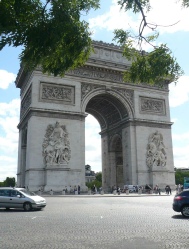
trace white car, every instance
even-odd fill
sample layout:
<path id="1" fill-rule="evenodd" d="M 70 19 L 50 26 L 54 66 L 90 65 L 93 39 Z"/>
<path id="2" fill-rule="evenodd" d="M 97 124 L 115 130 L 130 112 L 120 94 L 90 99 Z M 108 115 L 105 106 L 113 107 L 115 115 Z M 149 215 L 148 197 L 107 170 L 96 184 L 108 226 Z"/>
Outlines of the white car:
<path id="1" fill-rule="evenodd" d="M 33 209 L 41 209 L 45 207 L 46 205 L 46 201 L 43 197 L 39 196 L 34 193 L 29 191 L 24 188 L 20 188 L 4 187 L 0 187 L 0 208 L 7 208 L 5 209 L 14 208 L 22 208 L 26 211 L 30 211 Z"/>
<path id="2" fill-rule="evenodd" d="M 124 189 L 127 190 L 129 190 L 130 193 L 134 193 L 137 192 L 137 187 L 139 186 L 133 185 L 124 185 Z"/>

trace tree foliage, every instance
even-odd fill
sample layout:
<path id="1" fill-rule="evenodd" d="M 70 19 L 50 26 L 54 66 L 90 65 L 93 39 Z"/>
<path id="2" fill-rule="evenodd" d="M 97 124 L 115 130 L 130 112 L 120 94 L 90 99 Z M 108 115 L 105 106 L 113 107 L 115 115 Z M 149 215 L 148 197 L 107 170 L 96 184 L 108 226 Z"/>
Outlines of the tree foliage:
<path id="1" fill-rule="evenodd" d="M 125 72 L 124 77 L 125 81 L 130 81 L 134 83 L 141 83 L 145 82 L 151 84 L 156 84 L 161 85 L 164 81 L 173 82 L 177 82 L 179 78 L 183 73 L 183 71 L 173 56 L 171 51 L 166 44 L 162 44 L 159 46 L 154 46 L 152 42 L 158 38 L 158 31 L 157 33 L 158 24 L 148 23 L 146 14 L 151 10 L 150 0 L 119 0 L 118 3 L 125 11 L 131 10 L 134 13 L 140 13 L 142 18 L 139 26 L 139 30 L 137 35 L 133 37 L 130 32 L 119 29 L 115 30 L 114 33 L 115 35 L 114 40 L 118 42 L 122 46 L 124 51 L 123 55 L 128 59 L 131 60 L 131 66 L 129 70 Z M 143 49 L 143 44 L 148 42 L 152 47 L 152 52 L 146 53 Z M 144 32 L 145 28 L 149 28 L 152 34 L 148 36 L 144 36 Z M 183 7 L 189 7 L 189 0 L 182 0 Z"/>
<path id="2" fill-rule="evenodd" d="M 96 175 L 96 180 L 100 182 L 101 184 L 102 182 L 102 172 L 97 172 Z"/>
<path id="3" fill-rule="evenodd" d="M 24 48 L 20 56 L 20 60 L 24 64 L 25 68 L 29 70 L 33 69 L 39 65 L 42 67 L 43 72 L 51 73 L 55 75 L 64 75 L 66 70 L 80 66 L 86 61 L 91 51 L 91 41 L 88 23 L 80 20 L 81 13 L 87 13 L 92 8 L 97 9 L 99 6 L 99 0 L 72 0 L 68 1 L 62 0 L 48 0 L 44 1 L 36 0 L 0 0 L 0 51 L 6 45 L 10 45 L 16 47 L 22 45 Z"/>
<path id="4" fill-rule="evenodd" d="M 98 190 L 101 186 L 102 188 L 102 172 L 97 172 L 96 175 L 96 179 L 95 180 L 91 182 L 87 182 L 86 185 L 89 189 L 93 189 L 91 188 L 95 185 L 97 188 Z"/>
<path id="5" fill-rule="evenodd" d="M 5 181 L 1 182 L 0 181 L 0 186 L 3 187 L 14 187 L 16 184 L 15 178 L 13 177 L 7 177 Z"/>
<path id="6" fill-rule="evenodd" d="M 71 0 L 67 1 L 63 0 L 0 0 L 0 51 L 7 45 L 15 47 L 23 45 L 23 49 L 20 58 L 21 62 L 27 70 L 31 70 L 40 65 L 44 73 L 63 76 L 67 70 L 76 68 L 84 64 L 89 57 L 92 47 L 91 33 L 87 22 L 81 20 L 81 14 L 87 14 L 90 9 L 98 9 L 100 0 Z M 157 28 L 159 24 L 152 24 L 147 21 L 147 14 L 151 9 L 150 0 L 118 0 L 118 5 L 126 11 L 131 11 L 136 14 L 141 14 L 141 21 L 138 33 L 135 37 L 127 31 L 116 29 L 114 40 L 123 47 L 123 55 L 129 59 L 132 63 L 130 69 L 125 72 L 124 79 L 131 82 L 138 83 L 146 82 L 150 84 L 159 84 L 166 80 L 176 82 L 183 72 L 176 60 L 172 55 L 171 51 L 165 43 L 159 46 L 155 46 L 151 43 L 156 40 L 158 36 Z M 153 49 L 148 53 L 144 52 L 143 47 L 144 42 L 150 43 Z M 145 27 L 151 29 L 152 33 L 150 36 L 144 36 Z M 189 0 L 180 0 L 183 7 L 189 7 Z M 137 41 L 138 47 L 135 46 Z"/>
<path id="7" fill-rule="evenodd" d="M 175 179 L 176 185 L 180 184 L 183 185 L 184 183 L 184 177 L 189 177 L 189 172 L 180 170 L 178 169 L 176 169 L 175 174 Z"/>

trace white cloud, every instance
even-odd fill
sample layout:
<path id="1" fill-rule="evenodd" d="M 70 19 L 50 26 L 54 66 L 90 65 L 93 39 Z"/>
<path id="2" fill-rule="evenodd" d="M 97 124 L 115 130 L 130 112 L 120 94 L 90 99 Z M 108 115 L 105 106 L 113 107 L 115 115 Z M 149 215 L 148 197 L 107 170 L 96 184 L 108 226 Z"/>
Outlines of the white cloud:
<path id="1" fill-rule="evenodd" d="M 119 7 L 116 1 L 112 1 L 112 5 L 110 7 L 109 11 L 105 13 L 94 18 L 92 18 L 88 20 L 90 27 L 92 30 L 101 29 L 107 29 L 108 31 L 112 31 L 115 29 L 121 29 L 121 28 L 125 29 L 129 29 L 131 25 L 132 26 L 136 26 L 135 20 L 135 16 L 133 16 L 129 15 L 122 10 L 120 10 L 120 5 Z"/>
<path id="2" fill-rule="evenodd" d="M 179 31 L 189 31 L 189 26 L 187 21 L 189 13 L 189 8 L 181 8 L 181 2 L 170 0 L 151 0 L 150 2 L 152 7 L 150 11 L 146 14 L 148 23 L 158 24 L 163 26 L 158 26 L 158 31 L 161 33 L 173 33 Z M 134 15 L 131 11 L 129 12 L 124 12 L 124 10 L 120 11 L 120 7 L 117 3 L 117 0 L 112 0 L 112 4 L 109 10 L 105 13 L 94 18 L 88 20 L 90 27 L 96 34 L 98 29 L 105 29 L 108 31 L 112 31 L 115 29 L 123 29 L 125 30 L 132 29 L 137 35 L 141 19 L 141 15 L 139 14 Z M 151 33 L 151 29 L 145 28 L 145 34 Z"/>
<path id="3" fill-rule="evenodd" d="M 89 115 L 88 116 L 86 119 L 85 124 L 86 129 L 85 130 L 85 163 L 90 165 L 91 166 L 93 171 L 98 172 L 98 171 L 102 171 L 101 155 L 101 138 L 99 134 L 100 130 L 100 127 L 98 122 L 93 116 Z"/>
<path id="4" fill-rule="evenodd" d="M 0 70 L 0 88 L 5 89 L 7 89 L 8 88 L 10 84 L 14 82 L 16 78 L 16 75 L 12 73 L 10 73 L 5 70 Z"/>
<path id="5" fill-rule="evenodd" d="M 16 179 L 17 165 L 17 157 L 4 156 L 0 156 L 1 167 L 0 176 L 0 181 L 4 181 L 6 178 L 7 177 L 15 177 Z"/>
<path id="6" fill-rule="evenodd" d="M 170 107 L 175 107 L 183 104 L 189 101 L 189 76 L 181 76 L 177 84 L 171 83 L 169 86 L 170 93 L 169 94 L 169 101 Z"/>
<path id="7" fill-rule="evenodd" d="M 20 99 L 14 99 L 8 103 L 0 103 L 0 116 L 13 116 L 11 117 L 17 116 L 19 115 L 20 105 Z"/>
<path id="8" fill-rule="evenodd" d="M 11 102 L 7 103 L 0 103 L 0 166 L 1 164 L 0 171 L 0 181 L 2 181 L 6 179 L 6 177 L 15 177 L 16 172 L 17 168 L 18 145 L 18 131 L 17 127 L 19 120 L 20 99 L 13 99 Z"/>
<path id="9" fill-rule="evenodd" d="M 189 26 L 187 20 L 188 20 L 189 10 L 188 8 L 182 8 L 181 3 L 183 1 L 169 0 L 151 0 L 150 2 L 152 7 L 151 11 L 147 14 L 148 20 L 149 22 L 153 22 L 159 25 L 162 25 L 162 27 L 158 27 L 158 30 L 162 33 L 173 33 L 179 31 L 189 31 Z M 174 24 L 176 25 L 171 25 Z"/>
<path id="10" fill-rule="evenodd" d="M 188 142 L 189 145 L 189 132 L 185 132 L 187 133 L 179 134 L 173 134 L 172 136 L 173 140 L 177 141 Z"/>
<path id="11" fill-rule="evenodd" d="M 174 166 L 177 168 L 187 168 L 185 167 L 189 168 L 189 152 L 188 154 L 189 148 L 189 144 L 188 146 L 180 147 L 176 147 L 176 145 L 173 149 L 174 157 Z"/>

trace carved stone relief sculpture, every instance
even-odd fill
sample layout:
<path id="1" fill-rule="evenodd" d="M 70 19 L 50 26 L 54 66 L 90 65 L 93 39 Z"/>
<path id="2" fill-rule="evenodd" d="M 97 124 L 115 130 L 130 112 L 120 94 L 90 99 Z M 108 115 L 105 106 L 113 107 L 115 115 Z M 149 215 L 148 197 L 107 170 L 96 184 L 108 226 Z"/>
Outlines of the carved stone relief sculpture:
<path id="1" fill-rule="evenodd" d="M 142 113 L 156 113 L 161 115 L 165 115 L 165 101 L 160 99 L 156 99 L 143 97 L 140 97 L 141 108 L 140 106 L 140 108 Z"/>
<path id="2" fill-rule="evenodd" d="M 133 108 L 134 106 L 134 90 L 127 89 L 117 88 L 112 88 L 119 92 L 125 97 L 126 97 L 126 100 L 127 98 L 132 106 Z"/>
<path id="3" fill-rule="evenodd" d="M 82 83 L 81 86 L 81 99 L 82 99 L 90 92 L 94 90 L 99 88 L 100 89 L 105 89 L 105 87 L 100 85 L 90 84 Z"/>
<path id="4" fill-rule="evenodd" d="M 156 132 L 151 134 L 149 137 L 148 141 L 147 150 L 146 163 L 149 168 L 152 168 L 157 166 L 164 167 L 166 166 L 167 158 L 166 152 L 165 150 L 165 146 L 163 142 L 163 137 L 161 133 L 157 131 Z"/>
<path id="5" fill-rule="evenodd" d="M 55 166 L 60 165 L 58 166 L 64 165 L 69 163 L 71 156 L 70 144 L 68 136 L 68 133 L 65 125 L 60 125 L 59 122 L 56 122 L 55 126 L 51 125 L 48 125 L 42 146 L 43 148 L 42 154 L 44 159 L 44 162 L 46 166 Z"/>
<path id="6" fill-rule="evenodd" d="M 82 68 L 76 69 L 68 71 L 67 74 L 68 75 L 72 75 L 81 77 L 85 78 L 96 79 L 107 81 L 117 82 L 122 83 L 123 81 L 123 76 L 120 72 L 116 72 L 111 70 L 101 70 L 97 68 L 84 67 Z"/>
<path id="7" fill-rule="evenodd" d="M 51 102 L 60 102 L 68 104 L 74 104 L 75 92 L 75 90 L 73 86 L 60 85 L 52 84 L 45 83 L 41 82 L 40 96 L 40 100 L 42 101 Z"/>

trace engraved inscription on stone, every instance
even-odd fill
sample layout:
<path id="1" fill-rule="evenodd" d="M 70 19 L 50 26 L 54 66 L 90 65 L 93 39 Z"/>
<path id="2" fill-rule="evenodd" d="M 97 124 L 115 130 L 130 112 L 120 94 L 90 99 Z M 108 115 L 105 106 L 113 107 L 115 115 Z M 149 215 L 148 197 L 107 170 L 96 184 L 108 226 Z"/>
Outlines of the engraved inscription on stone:
<path id="1" fill-rule="evenodd" d="M 71 156 L 70 144 L 68 136 L 68 133 L 65 125 L 60 125 L 57 121 L 55 125 L 48 125 L 42 146 L 43 150 L 42 153 L 44 160 L 45 165 L 48 166 L 54 166 L 63 167 L 63 166 L 68 164 L 70 160 Z"/>
<path id="2" fill-rule="evenodd" d="M 158 166 L 164 167 L 166 166 L 167 158 L 166 152 L 165 150 L 165 146 L 163 142 L 163 136 L 160 132 L 156 131 L 156 132 L 151 134 L 148 139 L 147 149 L 146 162 L 147 166 L 150 168 L 152 168 Z"/>
<path id="3" fill-rule="evenodd" d="M 42 83 L 41 81 L 40 93 L 40 97 L 41 101 L 46 101 L 46 102 L 50 101 L 57 102 L 61 102 L 69 104 L 74 104 L 75 102 L 75 90 L 74 86 L 60 85 L 59 85 L 52 83 L 53 84 L 46 83 Z"/>
<path id="4" fill-rule="evenodd" d="M 20 117 L 22 117 L 28 109 L 31 103 L 31 87 L 26 94 L 24 98 L 21 102 L 21 108 Z"/>
<path id="5" fill-rule="evenodd" d="M 141 112 L 146 113 L 154 113 L 158 114 L 165 115 L 165 101 L 161 99 L 156 99 L 144 97 L 140 97 L 140 108 Z"/>

